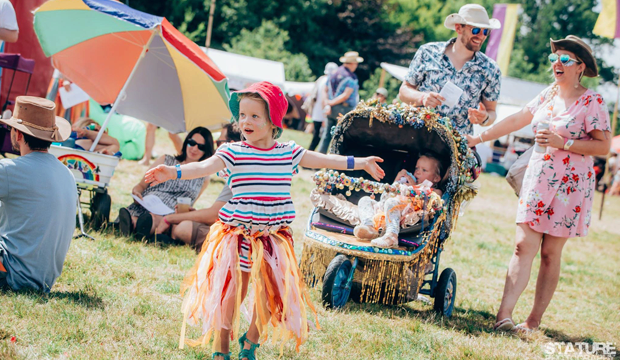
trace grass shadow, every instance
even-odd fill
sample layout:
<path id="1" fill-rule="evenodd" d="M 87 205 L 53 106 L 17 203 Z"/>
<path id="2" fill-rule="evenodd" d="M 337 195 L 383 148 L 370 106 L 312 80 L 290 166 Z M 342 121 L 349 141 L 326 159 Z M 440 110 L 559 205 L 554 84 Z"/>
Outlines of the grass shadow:
<path id="1" fill-rule="evenodd" d="M 467 309 L 455 307 L 451 317 L 447 318 L 440 315 L 429 304 L 427 309 L 415 309 L 404 304 L 402 305 L 392 306 L 377 304 L 353 304 L 347 308 L 349 312 L 364 312 L 390 318 L 415 318 L 424 322 L 442 327 L 447 327 L 474 336 L 491 333 L 494 322 L 495 315 L 483 310 Z"/>
<path id="2" fill-rule="evenodd" d="M 40 304 L 46 304 L 52 299 L 70 302 L 77 305 L 90 309 L 96 309 L 105 310 L 105 304 L 102 298 L 98 296 L 94 290 L 89 285 L 87 288 L 74 291 L 63 291 L 61 292 L 53 291 L 48 294 L 46 294 L 30 289 L 24 289 L 15 291 L 4 288 L 0 291 L 0 295 L 8 294 L 9 292 L 18 295 L 22 295 L 32 299 Z"/>

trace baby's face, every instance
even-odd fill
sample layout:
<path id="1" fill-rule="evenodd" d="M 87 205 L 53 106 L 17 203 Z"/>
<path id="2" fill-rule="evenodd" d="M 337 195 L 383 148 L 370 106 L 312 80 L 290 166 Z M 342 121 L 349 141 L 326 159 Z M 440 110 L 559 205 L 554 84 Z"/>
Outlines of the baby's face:
<path id="1" fill-rule="evenodd" d="M 422 183 L 424 180 L 428 180 L 434 184 L 435 184 L 441 180 L 440 175 L 438 175 L 438 165 L 437 160 L 423 156 L 419 158 L 416 164 L 414 175 L 416 177 L 418 184 Z"/>

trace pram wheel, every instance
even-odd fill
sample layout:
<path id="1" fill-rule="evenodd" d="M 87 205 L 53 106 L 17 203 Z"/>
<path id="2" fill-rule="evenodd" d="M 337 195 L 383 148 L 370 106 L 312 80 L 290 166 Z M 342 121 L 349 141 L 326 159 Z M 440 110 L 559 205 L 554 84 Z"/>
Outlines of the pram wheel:
<path id="1" fill-rule="evenodd" d="M 447 268 L 442 271 L 434 295 L 434 309 L 443 316 L 450 317 L 453 311 L 456 296 L 457 282 L 456 272 L 451 268 Z"/>
<path id="2" fill-rule="evenodd" d="M 91 225 L 95 230 L 99 230 L 103 225 L 108 223 L 111 207 L 111 197 L 106 193 L 98 193 L 93 197 L 91 205 Z"/>
<path id="3" fill-rule="evenodd" d="M 351 288 L 347 288 L 347 284 L 352 268 L 352 264 L 346 255 L 339 254 L 330 263 L 324 275 L 322 293 L 322 299 L 326 308 L 333 308 L 335 309 L 343 307 L 349 299 Z"/>

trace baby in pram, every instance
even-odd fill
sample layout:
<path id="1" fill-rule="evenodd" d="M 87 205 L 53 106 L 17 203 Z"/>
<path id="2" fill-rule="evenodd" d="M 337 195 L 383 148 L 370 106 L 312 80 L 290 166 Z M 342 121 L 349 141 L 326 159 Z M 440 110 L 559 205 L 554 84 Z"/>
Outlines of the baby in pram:
<path id="1" fill-rule="evenodd" d="M 423 202 L 419 200 L 402 194 L 408 186 L 413 186 L 416 191 L 430 195 L 432 191 L 441 196 L 443 192 L 436 188 L 441 178 L 442 167 L 440 161 L 430 153 L 426 153 L 420 156 L 416 164 L 414 174 L 410 174 L 406 169 L 402 169 L 397 175 L 393 186 L 401 187 L 401 194 L 396 195 L 391 192 L 383 194 L 378 202 L 367 196 L 361 198 L 358 203 L 358 208 L 360 223 L 354 228 L 354 233 L 357 238 L 364 240 L 371 240 L 373 246 L 385 248 L 394 248 L 398 246 L 398 235 L 402 226 L 415 224 L 421 219 Z M 384 229 L 384 234 L 380 237 L 379 229 Z"/>

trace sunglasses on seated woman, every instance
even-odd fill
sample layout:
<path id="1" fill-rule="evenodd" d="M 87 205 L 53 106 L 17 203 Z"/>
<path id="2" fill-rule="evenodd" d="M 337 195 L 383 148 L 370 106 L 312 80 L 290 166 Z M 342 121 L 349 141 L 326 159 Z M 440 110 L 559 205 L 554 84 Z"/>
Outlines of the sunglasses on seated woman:
<path id="1" fill-rule="evenodd" d="M 561 63 L 565 66 L 571 66 L 575 64 L 575 63 L 579 64 L 582 62 L 578 60 L 571 58 L 569 55 L 565 54 L 560 55 L 553 53 L 548 56 L 549 61 L 553 64 L 557 62 L 559 58 Z"/>
<path id="2" fill-rule="evenodd" d="M 205 144 L 201 144 L 197 142 L 193 139 L 189 139 L 187 142 L 187 145 L 190 146 L 198 146 L 198 149 L 204 152 L 207 150 L 207 145 Z"/>

